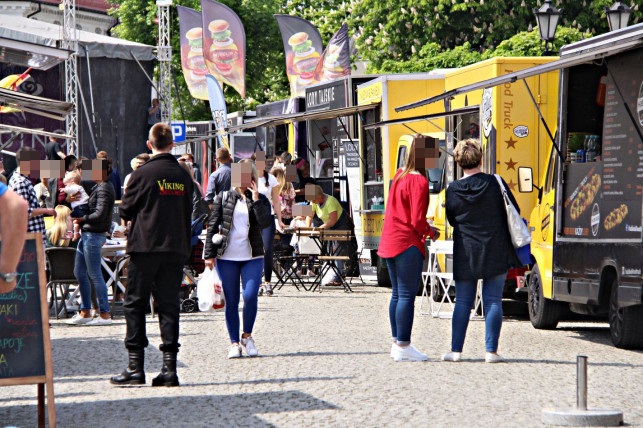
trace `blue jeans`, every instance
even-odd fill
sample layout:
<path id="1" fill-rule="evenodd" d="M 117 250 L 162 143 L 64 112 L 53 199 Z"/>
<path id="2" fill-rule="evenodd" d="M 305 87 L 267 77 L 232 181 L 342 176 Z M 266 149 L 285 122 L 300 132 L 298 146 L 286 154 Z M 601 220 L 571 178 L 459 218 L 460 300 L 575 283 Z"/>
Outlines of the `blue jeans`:
<path id="1" fill-rule="evenodd" d="M 389 316 L 391 327 L 392 337 L 397 340 L 398 345 L 406 345 L 410 344 L 414 313 L 414 303 L 418 287 L 420 283 L 423 264 L 423 258 L 421 252 L 415 247 L 410 247 L 398 256 L 385 259 L 387 264 L 392 286 L 392 293 L 389 308 Z"/>
<path id="2" fill-rule="evenodd" d="M 502 309 L 502 296 L 506 273 L 497 276 L 483 279 L 482 294 L 483 304 L 485 319 L 485 348 L 487 352 L 497 352 L 499 336 L 500 334 L 503 314 Z M 452 321 L 452 340 L 451 351 L 456 352 L 462 352 L 463 346 L 470 317 L 471 310 L 473 306 L 477 289 L 477 280 L 460 280 L 455 283 L 456 297 L 455 306 Z"/>
<path id="3" fill-rule="evenodd" d="M 239 343 L 239 334 L 240 322 L 238 310 L 240 299 L 239 285 L 241 285 L 244 303 L 243 312 L 243 333 L 252 333 L 253 328 L 256 318 L 258 307 L 258 293 L 262 275 L 263 267 L 263 258 L 244 261 L 217 260 L 216 265 L 216 269 L 222 282 L 222 286 L 225 300 L 225 319 L 231 343 Z"/>
<path id="4" fill-rule="evenodd" d="M 106 240 L 105 233 L 96 233 L 83 231 L 76 250 L 74 273 L 79 283 L 80 292 L 82 301 L 81 306 L 81 310 L 91 310 L 91 285 L 94 286 L 98 300 L 99 306 L 100 313 L 110 313 L 110 308 L 108 300 L 107 286 L 104 279 L 101 266 L 101 249 Z"/>
<path id="5" fill-rule="evenodd" d="M 273 262 L 273 247 L 276 230 L 276 226 L 274 220 L 274 216 L 273 214 L 272 219 L 270 226 L 263 228 L 261 232 L 264 248 L 264 262 L 263 266 L 265 270 L 263 274 L 265 282 L 269 282 L 271 281 Z"/>

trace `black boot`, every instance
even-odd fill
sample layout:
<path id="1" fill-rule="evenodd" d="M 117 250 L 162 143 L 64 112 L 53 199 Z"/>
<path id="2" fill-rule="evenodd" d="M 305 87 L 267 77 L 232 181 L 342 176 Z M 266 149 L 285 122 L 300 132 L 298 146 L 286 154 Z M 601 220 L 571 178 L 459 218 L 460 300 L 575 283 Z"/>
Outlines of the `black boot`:
<path id="1" fill-rule="evenodd" d="M 138 385 L 145 384 L 144 361 L 144 350 L 129 350 L 129 361 L 128 366 L 120 375 L 114 376 L 110 379 L 110 383 L 116 385 Z"/>
<path id="2" fill-rule="evenodd" d="M 158 376 L 154 378 L 152 382 L 152 386 L 164 386 L 168 387 L 179 386 L 179 380 L 176 371 L 177 356 L 177 352 L 171 352 L 163 351 L 163 364 L 161 372 Z"/>

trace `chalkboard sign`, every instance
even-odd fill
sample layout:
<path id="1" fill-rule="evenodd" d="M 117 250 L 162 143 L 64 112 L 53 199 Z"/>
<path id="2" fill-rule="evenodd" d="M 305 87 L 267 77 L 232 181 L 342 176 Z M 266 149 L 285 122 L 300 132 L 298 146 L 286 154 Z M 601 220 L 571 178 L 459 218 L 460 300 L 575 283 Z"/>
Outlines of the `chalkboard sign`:
<path id="1" fill-rule="evenodd" d="M 44 398 L 40 396 L 44 391 L 40 386 L 46 383 L 49 412 L 49 426 L 55 426 L 55 415 L 53 395 L 53 375 L 48 313 L 46 298 L 46 283 L 44 267 L 44 250 L 42 236 L 36 233 L 28 233 L 17 271 L 19 273 L 15 289 L 8 293 L 0 294 L 0 386 L 31 384 L 38 384 L 39 420 Z M 0 241 L 0 253 L 2 249 Z"/>

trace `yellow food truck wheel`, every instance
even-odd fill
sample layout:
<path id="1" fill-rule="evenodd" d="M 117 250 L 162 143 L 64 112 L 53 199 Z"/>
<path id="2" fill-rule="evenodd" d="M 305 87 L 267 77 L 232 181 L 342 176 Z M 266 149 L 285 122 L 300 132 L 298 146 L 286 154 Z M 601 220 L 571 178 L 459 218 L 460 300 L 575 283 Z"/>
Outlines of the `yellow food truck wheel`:
<path id="1" fill-rule="evenodd" d="M 528 300 L 528 307 L 530 320 L 534 328 L 539 329 L 554 329 L 557 325 L 565 309 L 564 303 L 555 301 L 545 298 L 543 294 L 541 278 L 538 266 L 534 265 L 529 281 Z"/>

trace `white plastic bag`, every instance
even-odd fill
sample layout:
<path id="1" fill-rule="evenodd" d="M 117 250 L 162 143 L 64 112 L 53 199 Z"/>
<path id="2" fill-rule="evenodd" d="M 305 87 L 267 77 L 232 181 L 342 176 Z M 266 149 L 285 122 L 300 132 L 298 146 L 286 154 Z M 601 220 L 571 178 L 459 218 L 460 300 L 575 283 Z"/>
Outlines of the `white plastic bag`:
<path id="1" fill-rule="evenodd" d="M 500 178 L 497 174 L 494 174 L 500 186 L 507 215 L 507 221 L 512 243 L 516 249 L 517 248 L 523 247 L 531 242 L 530 230 L 520 216 L 517 210 L 513 205 L 509 198 Z"/>
<path id="2" fill-rule="evenodd" d="M 205 312 L 224 309 L 225 304 L 221 283 L 221 281 L 216 271 L 206 267 L 199 280 L 197 286 L 197 297 L 200 311 Z"/>

